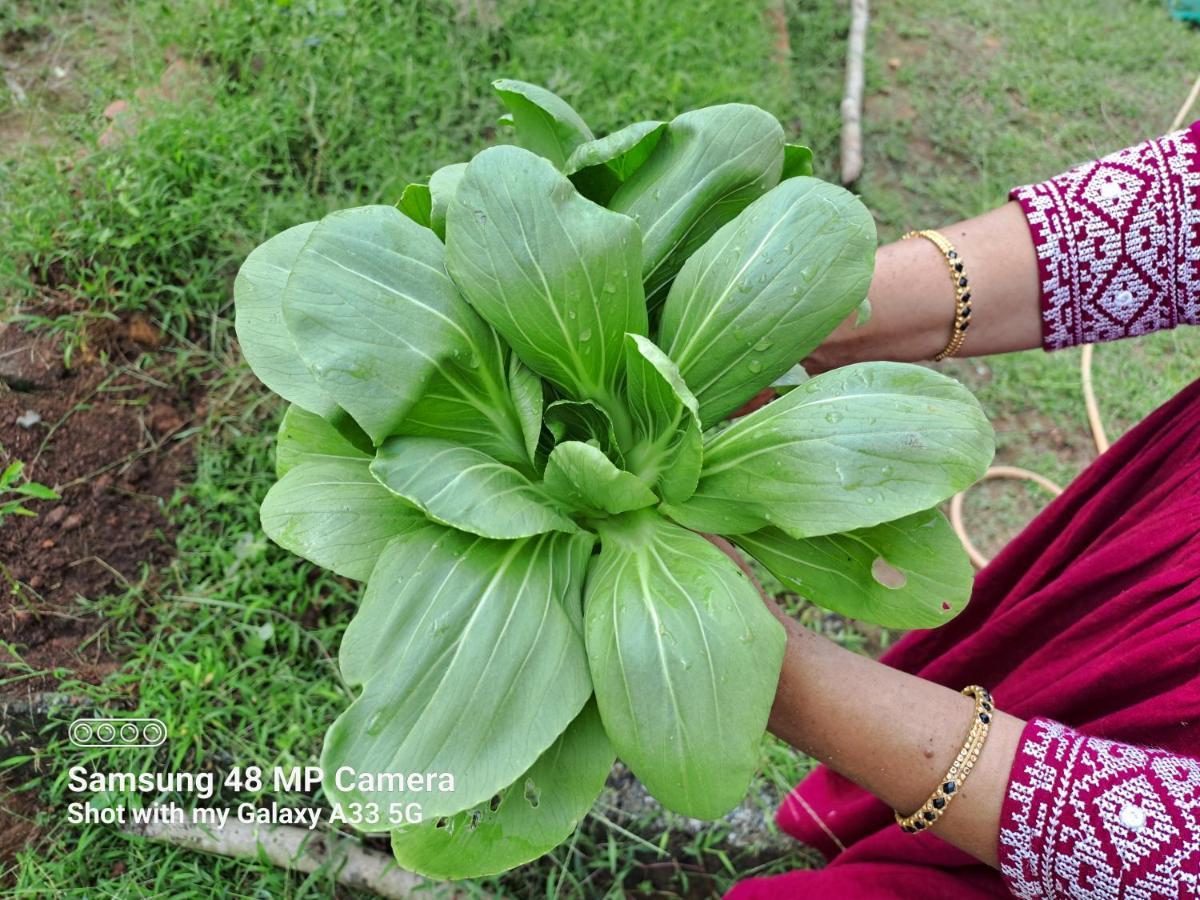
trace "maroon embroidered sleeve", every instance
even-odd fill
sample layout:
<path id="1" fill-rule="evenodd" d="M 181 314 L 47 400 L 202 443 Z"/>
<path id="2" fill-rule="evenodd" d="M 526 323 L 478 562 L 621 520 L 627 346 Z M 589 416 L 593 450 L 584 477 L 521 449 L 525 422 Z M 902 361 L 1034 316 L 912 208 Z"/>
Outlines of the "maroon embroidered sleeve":
<path id="1" fill-rule="evenodd" d="M 1011 891 L 1019 898 L 1200 898 L 1200 761 L 1085 736 L 1051 720 L 1035 719 L 1027 723 L 1014 764 L 1002 812 L 999 851 L 1002 874 Z"/>
<path id="2" fill-rule="evenodd" d="M 1009 197 L 1019 202 L 1029 223 L 1039 263 L 1044 348 L 1048 350 L 1127 337 L 1173 327 L 1181 323 L 1200 324 L 1200 124 L 1078 166 L 1046 182 L 1015 188 Z"/>

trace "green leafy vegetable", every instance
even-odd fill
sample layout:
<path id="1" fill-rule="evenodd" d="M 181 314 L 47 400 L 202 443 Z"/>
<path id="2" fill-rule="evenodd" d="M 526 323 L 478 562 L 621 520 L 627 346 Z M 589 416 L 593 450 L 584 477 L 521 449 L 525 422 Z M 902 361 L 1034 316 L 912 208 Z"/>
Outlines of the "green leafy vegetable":
<path id="1" fill-rule="evenodd" d="M 784 163 L 781 175 L 781 180 L 799 176 L 811 176 L 813 172 L 813 155 L 811 149 L 803 145 L 786 144 L 784 148 Z"/>
<path id="2" fill-rule="evenodd" d="M 431 520 L 480 536 L 499 539 L 516 539 L 555 530 L 571 532 L 577 530 L 572 521 L 557 510 L 540 490 L 518 471 L 497 461 L 481 451 L 439 439 L 395 435 L 381 446 L 369 469 L 382 485 L 421 509 Z"/>
<path id="3" fill-rule="evenodd" d="M 514 147 L 495 147 L 480 153 L 468 166 L 449 209 L 446 266 L 469 302 L 495 327 L 526 365 L 575 398 L 594 400 L 604 407 L 614 404 L 625 332 L 646 333 L 647 316 L 641 279 L 638 228 L 631 220 L 580 197 L 568 179 L 539 157 Z"/>
<path id="4" fill-rule="evenodd" d="M 602 550 L 589 574 L 584 602 L 587 651 L 597 701 L 614 747 L 656 797 L 681 814 L 705 818 L 720 816 L 741 799 L 758 763 L 758 737 L 766 726 L 784 649 L 785 634 L 742 571 L 711 543 L 649 511 L 606 521 L 601 528 Z"/>
<path id="5" fill-rule="evenodd" d="M 337 409 L 337 403 L 321 388 L 298 353 L 293 337 L 284 326 L 282 301 L 285 285 L 298 256 L 317 223 L 305 223 L 291 228 L 266 241 L 252 252 L 240 269 L 235 282 L 235 329 L 242 352 L 260 380 L 275 393 L 302 408 L 319 416 L 330 417 Z"/>
<path id="6" fill-rule="evenodd" d="M 584 121 L 572 107 L 559 97 L 542 87 L 517 80 L 501 79 L 492 84 L 511 115 L 518 142 L 521 146 L 549 160 L 556 167 L 563 168 L 575 149 L 594 137 Z"/>
<path id="7" fill-rule="evenodd" d="M 632 473 L 619 469 L 598 447 L 577 441 L 569 440 L 558 444 L 550 454 L 544 477 L 546 489 L 568 505 L 587 514 L 617 514 L 653 505 L 658 502 L 658 498 L 646 483 Z"/>
<path id="8" fill-rule="evenodd" d="M 756 107 L 739 104 L 727 104 L 684 113 L 671 122 L 647 161 L 614 194 L 609 207 L 634 218 L 641 227 L 643 239 L 642 258 L 646 292 L 651 307 L 658 304 L 675 275 L 690 255 L 716 231 L 779 181 L 783 166 L 784 134 L 776 118 Z"/>
<path id="9" fill-rule="evenodd" d="M 596 445 L 618 465 L 624 466 L 624 458 L 612 419 L 604 409 L 591 401 L 557 400 L 545 408 L 544 419 L 547 430 L 555 443 L 573 437 Z M 628 422 L 622 419 L 624 425 L 625 444 L 631 439 Z"/>
<path id="10" fill-rule="evenodd" d="M 603 138 L 592 140 L 575 148 L 564 167 L 565 174 L 572 175 L 602 165 L 610 170 L 618 182 L 624 181 L 644 163 L 658 142 L 667 124 L 662 122 L 646 121 L 632 124 Z"/>
<path id="11" fill-rule="evenodd" d="M 322 761 L 331 772 L 346 766 L 358 773 L 432 773 L 453 775 L 453 790 L 415 791 L 410 783 L 353 783 L 346 789 L 325 787 L 335 800 L 345 803 L 420 803 L 424 817 L 448 816 L 488 800 L 528 769 L 559 737 L 587 702 L 591 690 L 582 638 L 568 606 L 578 606 L 584 566 L 594 540 L 590 534 L 546 534 L 522 541 L 494 541 L 427 523 L 395 538 L 383 551 L 340 648 L 339 661 L 346 682 L 363 688 L 355 702 L 334 722 L 326 738 Z M 386 819 L 375 830 L 390 830 Z"/>
<path id="12" fill-rule="evenodd" d="M 377 445 L 397 428 L 421 396 L 423 385 L 452 359 L 487 354 L 489 341 L 481 323 L 471 317 L 443 266 L 443 246 L 433 234 L 387 206 L 368 206 L 330 214 L 312 229 L 296 257 L 284 291 L 283 308 L 287 330 L 317 383 L 354 417 Z"/>
<path id="13" fill-rule="evenodd" d="M 429 225 L 444 242 L 446 232 L 446 214 L 450 203 L 456 192 L 467 166 L 463 162 L 446 166 L 433 173 L 429 183 L 430 204 Z"/>
<path id="14" fill-rule="evenodd" d="M 342 460 L 371 460 L 371 450 L 358 447 L 330 422 L 293 404 L 288 409 L 281 422 L 276 441 L 276 476 L 281 479 L 292 469 L 303 462 Z"/>
<path id="15" fill-rule="evenodd" d="M 263 529 L 277 544 L 321 566 L 349 578 L 362 581 L 367 579 L 383 547 L 399 532 L 421 519 L 420 514 L 410 505 L 397 497 L 374 478 L 368 459 L 335 458 L 322 461 L 301 462 L 293 467 L 270 489 L 262 504 L 260 516 Z"/>
<path id="16" fill-rule="evenodd" d="M 426 227 L 432 227 L 432 199 L 429 185 L 423 184 L 410 184 L 405 187 L 398 203 L 397 208 L 416 223 Z"/>
<path id="17" fill-rule="evenodd" d="M 436 878 L 453 879 L 493 875 L 541 856 L 569 837 L 593 805 L 614 763 L 614 753 L 594 702 L 589 702 L 567 729 L 528 771 L 490 800 L 455 815 L 392 832 L 392 848 L 400 865 Z"/>
<path id="18" fill-rule="evenodd" d="M 647 159 L 660 140 L 667 123 L 659 122 L 638 122 L 604 137 L 577 146 L 563 168 L 582 195 L 599 203 L 607 203 L 615 192 Z"/>
<path id="19" fill-rule="evenodd" d="M 848 366 L 820 375 L 740 420 L 706 444 L 700 482 L 694 495 L 685 503 L 667 508 L 669 514 L 688 528 L 737 534 L 773 525 L 795 538 L 810 537 L 867 527 L 900 518 L 944 500 L 981 478 L 994 453 L 991 429 L 973 396 L 955 380 L 918 366 L 883 362 Z"/>
<path id="20" fill-rule="evenodd" d="M 264 383 L 290 402 L 275 443 L 277 477 L 260 510 L 264 531 L 281 546 L 367 586 L 338 653 L 342 677 L 358 693 L 326 734 L 322 760 L 331 801 L 421 807 L 423 822 L 401 826 L 384 814 L 368 828 L 391 830 L 394 854 L 404 867 L 445 879 L 489 875 L 534 859 L 568 837 L 599 794 L 615 752 L 668 808 L 694 816 L 717 817 L 739 803 L 754 772 L 781 665 L 785 634 L 740 568 L 697 531 L 727 535 L 792 590 L 829 609 L 894 627 L 934 627 L 960 611 L 969 595 L 972 569 L 935 505 L 980 477 L 992 454 L 992 432 L 973 397 L 958 383 L 922 367 L 889 363 L 858 364 L 808 379 L 798 362 L 865 301 L 876 243 L 872 218 L 855 196 L 811 177 L 811 151 L 785 142 L 780 124 L 765 111 L 738 103 L 685 112 L 668 123 L 639 122 L 597 139 L 566 101 L 533 84 L 499 81 L 518 146 L 496 146 L 406 189 L 397 205 L 349 209 L 281 233 L 250 254 L 236 280 L 237 332 L 247 360 Z M 720 422 L 770 384 L 783 396 L 728 426 Z"/>
<path id="21" fill-rule="evenodd" d="M 817 604 L 850 617 L 892 628 L 932 628 L 944 623 L 961 611 L 970 592 L 974 572 L 945 516 L 937 510 L 926 510 L 891 522 L 844 533 L 801 539 L 791 538 L 775 527 L 734 537 L 735 542 L 772 572 L 785 586 Z"/>
<path id="22" fill-rule="evenodd" d="M 701 421 L 708 426 L 739 407 L 813 350 L 866 297 L 876 244 L 874 222 L 859 200 L 840 188 L 805 176 L 785 181 L 744 210 L 689 259 L 673 285 L 663 309 L 660 338 L 699 400 Z"/>
<path id="23" fill-rule="evenodd" d="M 694 492 L 700 472 L 703 452 L 701 428 L 696 400 L 673 361 L 651 341 L 638 335 L 626 335 L 626 371 L 628 404 L 638 442 L 631 454 L 633 468 L 661 489 L 664 500 L 675 502 L 686 500 Z"/>

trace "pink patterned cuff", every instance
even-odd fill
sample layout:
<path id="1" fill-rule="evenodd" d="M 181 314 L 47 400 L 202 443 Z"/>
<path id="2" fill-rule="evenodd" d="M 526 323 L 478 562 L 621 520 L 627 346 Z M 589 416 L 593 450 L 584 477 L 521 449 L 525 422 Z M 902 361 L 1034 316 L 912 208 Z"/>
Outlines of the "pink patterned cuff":
<path id="1" fill-rule="evenodd" d="M 1085 736 L 1047 719 L 1034 719 L 1027 723 L 1013 767 L 1002 812 L 999 851 L 1002 874 L 1010 890 L 1019 898 L 1171 898 L 1200 896 L 1200 761 Z"/>
<path id="2" fill-rule="evenodd" d="M 1127 337 L 1174 327 L 1179 323 L 1200 324 L 1200 120 L 1190 127 L 1078 166 L 1045 182 L 1014 188 L 1009 197 L 1019 202 L 1027 218 L 1039 262 L 1044 347 L 1048 350 Z"/>

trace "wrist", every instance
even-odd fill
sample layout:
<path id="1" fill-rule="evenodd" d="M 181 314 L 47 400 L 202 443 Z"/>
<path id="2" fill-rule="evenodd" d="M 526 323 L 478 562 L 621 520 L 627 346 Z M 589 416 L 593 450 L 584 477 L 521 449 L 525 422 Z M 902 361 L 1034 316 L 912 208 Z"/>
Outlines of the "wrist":
<path id="1" fill-rule="evenodd" d="M 876 360 L 915 362 L 931 360 L 947 343 L 955 306 L 953 285 L 946 274 L 944 261 L 936 247 L 927 241 L 899 241 L 880 248 L 868 296 L 872 311 L 866 323 L 857 326 L 857 311 L 842 322 L 804 363 L 812 374 L 855 363 Z"/>
<path id="2" fill-rule="evenodd" d="M 787 642 L 775 699 L 768 723 L 768 730 L 782 740 L 810 755 L 818 756 L 816 742 L 821 728 L 819 711 L 831 674 L 837 671 L 839 657 L 850 653 L 827 638 L 812 631 L 784 612 L 772 601 L 768 606 L 786 630 Z"/>
<path id="3" fill-rule="evenodd" d="M 869 360 L 929 361 L 946 346 L 956 322 L 956 281 L 947 274 L 947 261 L 933 242 L 905 239 L 880 247 L 868 295 L 871 305 L 871 319 L 861 327 L 854 327 L 855 314 L 842 323 L 804 363 L 811 373 Z M 1040 283 L 1032 239 L 1019 204 L 1011 202 L 984 215 L 942 230 L 971 273 L 972 309 L 969 332 L 957 356 L 971 356 L 1041 347 Z"/>

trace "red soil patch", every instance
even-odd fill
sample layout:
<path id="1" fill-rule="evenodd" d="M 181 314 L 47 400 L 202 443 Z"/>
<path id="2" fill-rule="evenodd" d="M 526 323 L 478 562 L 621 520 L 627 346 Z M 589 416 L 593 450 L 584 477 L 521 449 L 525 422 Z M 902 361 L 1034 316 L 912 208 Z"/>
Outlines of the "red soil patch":
<path id="1" fill-rule="evenodd" d="M 29 503 L 37 517 L 8 516 L 0 527 L 0 678 L 34 669 L 46 674 L 0 689 L 0 696 L 46 689 L 61 679 L 48 670 L 64 670 L 85 681 L 97 681 L 116 665 L 107 645 L 106 623 L 80 607 L 79 598 L 94 599 L 135 582 L 172 560 L 174 535 L 163 510 L 190 462 L 190 447 L 175 437 L 196 414 L 196 399 L 153 383 L 122 363 L 132 361 L 157 334 L 146 322 L 137 322 L 113 328 L 101 338 L 119 364 L 107 367 L 96 363 L 67 370 L 57 346 L 0 325 L 0 468 L 17 459 L 26 463 L 25 476 L 59 490 L 62 500 Z M 27 428 L 30 410 L 41 420 Z"/>
<path id="2" fill-rule="evenodd" d="M 0 470 L 16 459 L 26 463 L 25 476 L 57 489 L 62 500 L 27 503 L 37 517 L 8 516 L 0 525 L 0 678 L 27 675 L 0 689 L 0 758 L 24 751 L 38 731 L 53 687 L 66 677 L 96 682 L 118 664 L 107 639 L 108 623 L 79 604 L 80 598 L 95 599 L 139 580 L 172 560 L 174 536 L 164 508 L 191 462 L 190 446 L 177 436 L 196 415 L 202 398 L 154 383 L 128 365 L 160 342 L 158 332 L 143 319 L 117 325 L 108 323 L 94 341 L 116 365 L 87 364 L 68 370 L 56 344 L 0 324 Z M 2 790 L 22 776 L 13 772 L 0 781 L 0 869 L 37 839 L 37 791 Z"/>

